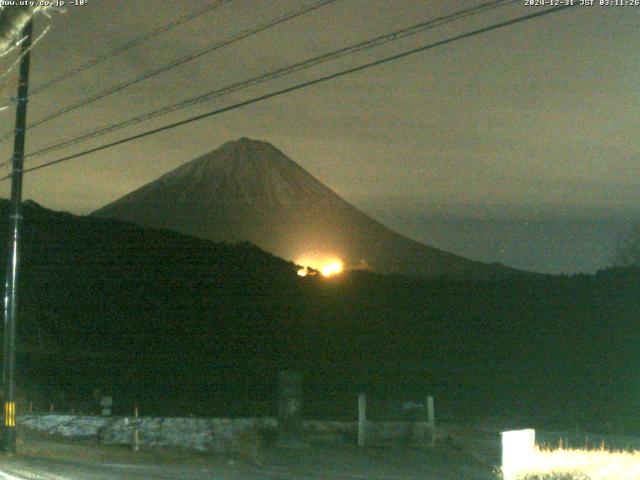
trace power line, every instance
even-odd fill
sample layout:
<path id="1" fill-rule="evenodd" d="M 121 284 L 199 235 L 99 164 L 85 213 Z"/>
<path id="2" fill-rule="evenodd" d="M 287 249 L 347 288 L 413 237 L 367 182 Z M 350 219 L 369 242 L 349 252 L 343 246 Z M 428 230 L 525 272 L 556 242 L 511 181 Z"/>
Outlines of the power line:
<path id="1" fill-rule="evenodd" d="M 146 72 L 138 76 L 120 83 L 76 103 L 62 108 L 29 124 L 27 128 L 33 128 L 82 107 L 109 96 L 145 80 L 194 60 L 204 55 L 220 49 L 285 22 L 320 8 L 338 0 L 320 0 L 287 13 L 270 21 L 239 33 L 221 41 L 216 42 L 206 47 L 199 49 L 172 62 Z M 0 137 L 1 142 L 11 137 L 11 131 Z"/>
<path id="2" fill-rule="evenodd" d="M 569 4 L 560 6 L 526 15 L 478 29 L 406 51 L 355 67 L 321 77 L 244 101 L 218 109 L 158 128 L 109 143 L 32 167 L 25 169 L 25 173 L 45 168 L 93 153 L 184 125 L 220 114 L 308 87 L 393 61 L 424 51 L 467 38 L 550 14 L 556 13 L 573 6 Z M 0 182 L 6 180 L 8 177 L 0 178 Z"/>
<path id="3" fill-rule="evenodd" d="M 482 4 L 389 33 L 296 63 L 287 66 L 250 79 L 235 83 L 159 109 L 104 127 L 88 132 L 72 138 L 43 148 L 27 155 L 29 157 L 37 156 L 94 138 L 162 116 L 203 102 L 239 91 L 272 80 L 286 76 L 341 57 L 376 47 L 408 36 L 417 34 L 426 30 L 492 9 L 514 3 L 520 0 L 493 0 Z"/>
<path id="4" fill-rule="evenodd" d="M 103 62 L 113 57 L 121 54 L 139 45 L 171 30 L 183 24 L 193 20 L 234 0 L 218 0 L 213 3 L 207 5 L 202 8 L 189 13 L 175 20 L 165 24 L 154 30 L 148 33 L 123 44 L 102 55 L 96 57 L 76 67 L 65 72 L 42 84 L 37 86 L 32 90 L 31 95 L 39 93 L 71 77 Z"/>
<path id="5" fill-rule="evenodd" d="M 202 8 L 189 13 L 156 29 L 117 47 L 108 52 L 65 72 L 54 78 L 32 89 L 31 96 L 41 92 L 71 77 L 141 44 L 171 30 L 172 29 L 197 18 L 234 0 L 217 0 L 217 1 Z M 13 132 L 7 132 L 0 137 L 0 144 L 13 136 Z M 31 124 L 27 128 L 35 125 Z M 52 119 L 48 118 L 45 121 Z"/>

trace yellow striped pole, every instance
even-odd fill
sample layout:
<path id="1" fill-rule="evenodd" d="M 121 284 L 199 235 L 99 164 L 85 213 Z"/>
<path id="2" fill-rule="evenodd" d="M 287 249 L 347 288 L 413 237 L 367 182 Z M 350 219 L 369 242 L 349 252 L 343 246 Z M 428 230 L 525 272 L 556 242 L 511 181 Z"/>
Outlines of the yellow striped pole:
<path id="1" fill-rule="evenodd" d="M 4 428 L 12 428 L 16 426 L 16 422 L 15 418 L 16 414 L 15 407 L 15 402 L 5 402 L 4 407 L 5 415 Z"/>

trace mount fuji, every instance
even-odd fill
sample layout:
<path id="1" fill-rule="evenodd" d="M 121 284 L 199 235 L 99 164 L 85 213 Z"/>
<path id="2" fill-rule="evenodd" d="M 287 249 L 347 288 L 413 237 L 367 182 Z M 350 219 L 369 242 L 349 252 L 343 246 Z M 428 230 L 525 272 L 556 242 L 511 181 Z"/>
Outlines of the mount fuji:
<path id="1" fill-rule="evenodd" d="M 320 269 L 324 263 L 337 259 L 347 268 L 369 269 L 383 274 L 404 274 L 423 277 L 444 276 L 485 279 L 520 273 L 507 267 L 474 261 L 419 243 L 391 230 L 347 202 L 279 150 L 267 142 L 243 138 L 223 144 L 217 149 L 185 164 L 96 211 L 93 216 L 128 221 L 143 227 L 172 230 L 185 234 L 215 241 L 230 242 L 249 241 L 269 252 L 301 265 Z"/>

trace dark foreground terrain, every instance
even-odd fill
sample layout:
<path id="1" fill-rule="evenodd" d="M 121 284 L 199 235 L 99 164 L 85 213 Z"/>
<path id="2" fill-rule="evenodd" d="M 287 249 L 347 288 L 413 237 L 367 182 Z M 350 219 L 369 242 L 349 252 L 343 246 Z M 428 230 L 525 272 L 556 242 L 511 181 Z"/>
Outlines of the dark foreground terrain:
<path id="1" fill-rule="evenodd" d="M 459 449 L 451 446 L 428 449 L 411 449 L 395 447 L 361 448 L 348 445 L 309 445 L 303 448 L 265 448 L 257 462 L 241 458 L 210 457 L 187 452 L 150 449 L 135 453 L 120 447 L 98 446 L 36 436 L 23 433 L 19 454 L 0 457 L 0 478 L 27 480 L 107 480 L 115 479 L 230 480 L 302 479 L 389 480 L 417 479 L 434 480 L 485 480 L 495 479 L 491 468 L 477 461 Z"/>

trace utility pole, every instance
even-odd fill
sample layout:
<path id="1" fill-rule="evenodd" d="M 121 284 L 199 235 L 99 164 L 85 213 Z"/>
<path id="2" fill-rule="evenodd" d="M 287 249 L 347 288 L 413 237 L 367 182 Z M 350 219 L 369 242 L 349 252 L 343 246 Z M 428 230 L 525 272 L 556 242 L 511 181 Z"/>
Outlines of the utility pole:
<path id="1" fill-rule="evenodd" d="M 20 74 L 17 98 L 14 149 L 12 160 L 10 222 L 9 220 L 10 232 L 9 251 L 6 278 L 5 302 L 3 379 L 4 383 L 4 434 L 2 440 L 4 450 L 10 452 L 16 452 L 15 407 L 15 357 L 16 335 L 17 290 L 19 259 L 19 248 L 21 216 L 22 187 L 28 92 L 28 83 L 30 59 L 30 52 L 33 24 L 31 19 L 23 29 L 24 40 L 21 47 Z"/>

